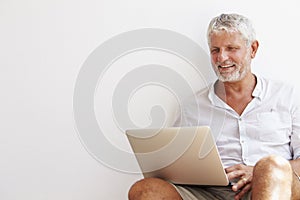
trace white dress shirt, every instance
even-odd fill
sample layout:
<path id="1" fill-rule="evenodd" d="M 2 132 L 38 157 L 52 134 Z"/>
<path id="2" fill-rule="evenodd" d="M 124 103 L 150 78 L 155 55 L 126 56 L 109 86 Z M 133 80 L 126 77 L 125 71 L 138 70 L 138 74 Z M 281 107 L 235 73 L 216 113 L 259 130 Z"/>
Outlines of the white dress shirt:
<path id="1" fill-rule="evenodd" d="M 241 115 L 237 113 L 228 105 L 215 94 L 213 84 L 197 93 L 193 96 L 185 101 L 180 110 L 180 114 L 175 123 L 175 126 L 190 126 L 207 125 L 211 127 L 224 167 L 226 167 L 241 163 L 252 166 L 261 158 L 270 154 L 274 154 L 282 156 L 288 160 L 300 158 L 300 109 L 298 97 L 293 87 L 278 81 L 270 80 L 261 77 L 257 77 L 257 83 L 252 95 L 254 98 L 247 106 Z"/>

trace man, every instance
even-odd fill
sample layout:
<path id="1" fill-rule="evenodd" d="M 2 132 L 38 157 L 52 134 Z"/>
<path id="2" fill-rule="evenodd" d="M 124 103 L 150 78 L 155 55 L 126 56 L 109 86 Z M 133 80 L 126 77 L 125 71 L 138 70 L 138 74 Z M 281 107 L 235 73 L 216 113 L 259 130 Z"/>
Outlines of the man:
<path id="1" fill-rule="evenodd" d="M 238 199 L 271 200 L 300 199 L 300 152 L 300 108 L 296 99 L 293 88 L 287 85 L 260 77 L 251 72 L 251 61 L 255 57 L 259 44 L 255 37 L 255 32 L 249 19 L 241 15 L 235 14 L 223 14 L 213 18 L 209 25 L 207 34 L 212 66 L 218 78 L 210 87 L 202 90 L 196 94 L 197 100 L 196 104 L 183 107 L 181 114 L 175 125 L 180 126 L 209 125 L 217 135 L 215 139 L 228 177 L 232 184 L 225 187 L 205 186 L 174 185 L 166 181 L 156 178 L 148 178 L 139 181 L 132 186 L 129 192 L 129 200 L 168 199 L 209 199 Z"/>

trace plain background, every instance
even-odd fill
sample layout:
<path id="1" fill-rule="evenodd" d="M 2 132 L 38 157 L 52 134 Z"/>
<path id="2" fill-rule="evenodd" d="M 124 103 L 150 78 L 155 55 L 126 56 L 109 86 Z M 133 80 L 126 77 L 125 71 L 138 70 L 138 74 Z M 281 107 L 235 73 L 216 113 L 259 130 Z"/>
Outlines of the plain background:
<path id="1" fill-rule="evenodd" d="M 253 71 L 270 78 L 279 79 L 295 84 L 299 84 L 299 58 L 300 36 L 299 21 L 300 17 L 299 4 L 296 0 L 276 1 L 247 1 L 233 0 L 229 1 L 213 0 L 208 1 L 196 0 L 179 1 L 169 0 L 154 0 L 150 1 L 142 0 L 50 0 L 0 0 L 0 7 L 0 117 L 0 199 L 7 200 L 89 200 L 112 199 L 116 200 L 127 199 L 127 191 L 132 183 L 141 178 L 140 174 L 125 173 L 107 166 L 94 158 L 84 147 L 76 130 L 73 113 L 72 101 L 75 82 L 82 65 L 93 50 L 112 37 L 121 33 L 141 28 L 161 28 L 171 30 L 182 34 L 193 40 L 207 51 L 205 32 L 209 19 L 221 13 L 236 12 L 247 16 L 254 22 L 257 32 L 257 37 L 260 42 L 260 48 L 253 64 Z"/>

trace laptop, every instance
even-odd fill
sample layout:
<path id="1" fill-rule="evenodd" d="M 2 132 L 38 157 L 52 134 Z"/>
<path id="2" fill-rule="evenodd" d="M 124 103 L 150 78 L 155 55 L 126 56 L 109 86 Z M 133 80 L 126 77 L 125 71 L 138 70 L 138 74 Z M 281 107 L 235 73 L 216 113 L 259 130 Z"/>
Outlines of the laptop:
<path id="1" fill-rule="evenodd" d="M 196 126 L 194 127 L 174 127 L 134 129 L 126 130 L 126 135 L 137 160 L 142 173 L 145 178 L 150 177 L 158 177 L 176 184 L 201 185 L 227 186 L 229 182 L 219 155 L 211 130 L 209 126 Z"/>

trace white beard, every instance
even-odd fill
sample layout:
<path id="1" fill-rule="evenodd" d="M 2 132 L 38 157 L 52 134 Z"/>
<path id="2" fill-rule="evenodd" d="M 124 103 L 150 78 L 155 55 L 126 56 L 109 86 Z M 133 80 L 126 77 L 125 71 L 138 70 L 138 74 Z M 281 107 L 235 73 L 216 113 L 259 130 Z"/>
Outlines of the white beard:
<path id="1" fill-rule="evenodd" d="M 250 66 L 251 62 L 251 58 L 249 53 L 248 55 L 245 61 L 246 61 L 247 65 L 243 67 L 233 62 L 229 61 L 225 61 L 225 62 L 223 65 L 225 64 L 228 65 L 235 65 L 235 70 L 229 74 L 223 75 L 220 72 L 218 66 L 222 65 L 221 63 L 215 63 L 217 64 L 213 65 L 213 68 L 218 78 L 221 82 L 233 82 L 242 80 L 246 75 L 247 73 L 251 71 L 251 67 Z M 242 69 L 242 72 L 241 70 Z"/>
<path id="2" fill-rule="evenodd" d="M 248 68 L 250 67 L 245 68 L 242 72 L 238 71 L 241 69 L 239 67 L 229 75 L 225 75 L 227 76 L 221 74 L 217 68 L 219 67 L 215 66 L 215 72 L 218 78 L 221 82 L 233 82 L 242 80 L 246 75 L 248 71 Z"/>

